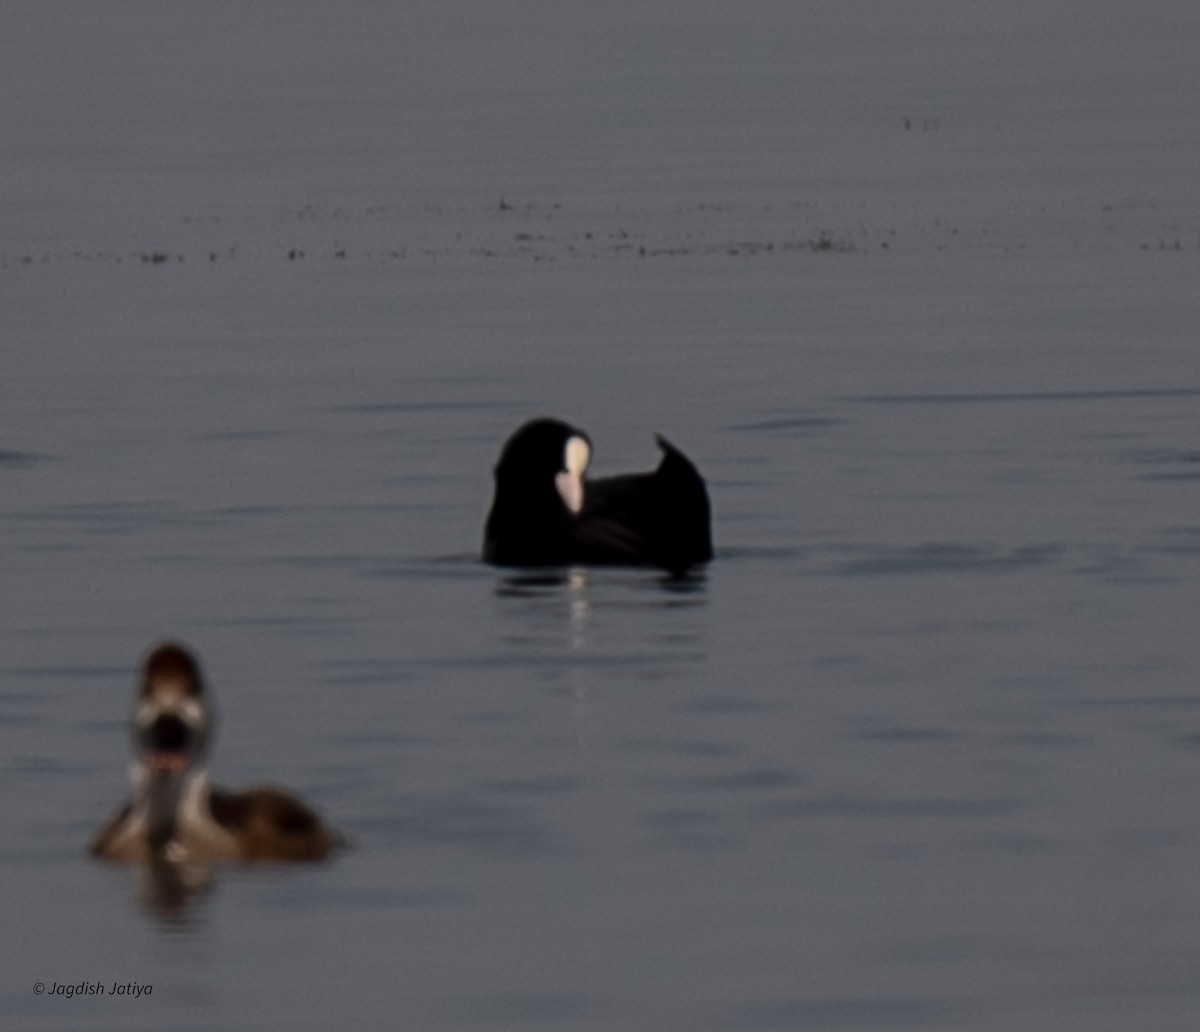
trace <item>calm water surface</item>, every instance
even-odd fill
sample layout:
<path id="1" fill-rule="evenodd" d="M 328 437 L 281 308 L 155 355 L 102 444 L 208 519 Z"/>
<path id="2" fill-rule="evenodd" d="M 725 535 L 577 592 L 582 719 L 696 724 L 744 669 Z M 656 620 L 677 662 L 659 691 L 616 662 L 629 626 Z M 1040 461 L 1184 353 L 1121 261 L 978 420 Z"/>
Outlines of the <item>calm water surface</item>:
<path id="1" fill-rule="evenodd" d="M 0 865 L 6 890 L 0 1020 L 6 1029 L 887 1030 L 1191 1030 L 1200 1009 L 1200 635 L 1200 274 L 1198 13 L 1165 0 L 1148 4 L 1023 4 L 971 14 L 955 6 L 646 4 L 583 12 L 554 5 L 360 5 L 335 17 L 315 3 L 205 8 L 7 5 L 0 51 L 0 312 L 0 762 L 6 787 Z M 277 779 L 314 799 L 356 847 L 318 868 L 222 871 L 183 908 L 159 909 L 135 873 L 88 862 L 83 846 L 127 790 L 124 718 L 138 656 L 165 635 L 186 638 L 203 654 L 222 710 L 214 774 L 230 785 Z M 678 585 L 647 571 L 496 572 L 475 561 L 497 448 L 518 422 L 556 413 L 591 431 L 597 473 L 650 467 L 656 430 L 690 453 L 711 481 L 719 557 L 704 575 Z M 152 985 L 143 998 L 35 996 L 34 983 Z"/>

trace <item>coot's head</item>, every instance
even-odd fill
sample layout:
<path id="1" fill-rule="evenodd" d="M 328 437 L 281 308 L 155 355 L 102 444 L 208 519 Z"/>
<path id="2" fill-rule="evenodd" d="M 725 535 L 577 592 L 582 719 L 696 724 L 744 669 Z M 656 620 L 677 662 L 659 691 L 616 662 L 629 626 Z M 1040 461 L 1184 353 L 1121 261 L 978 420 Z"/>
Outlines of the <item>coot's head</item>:
<path id="1" fill-rule="evenodd" d="M 524 424 L 506 441 L 494 470 L 495 488 L 492 506 L 485 526 L 483 560 L 499 565 L 541 565 L 562 563 L 572 559 L 570 536 L 585 503 L 585 473 L 592 448 L 585 433 L 557 420 L 542 417 Z"/>
<path id="2" fill-rule="evenodd" d="M 532 507 L 545 505 L 553 492 L 570 513 L 577 514 L 582 510 L 584 499 L 584 477 L 591 453 L 591 445 L 586 433 L 558 420 L 541 418 L 525 423 L 506 442 L 495 469 L 497 495 L 504 493 L 512 496 L 511 502 Z"/>

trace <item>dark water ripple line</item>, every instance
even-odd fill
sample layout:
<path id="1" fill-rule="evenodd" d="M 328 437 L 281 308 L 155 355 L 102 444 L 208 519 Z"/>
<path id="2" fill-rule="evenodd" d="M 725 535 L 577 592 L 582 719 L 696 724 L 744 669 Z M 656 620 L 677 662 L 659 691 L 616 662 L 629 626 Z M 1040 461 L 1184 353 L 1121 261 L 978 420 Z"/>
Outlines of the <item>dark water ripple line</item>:
<path id="1" fill-rule="evenodd" d="M 76 531 L 115 535 L 130 535 L 157 529 L 190 529 L 225 526 L 233 522 L 293 518 L 302 511 L 286 506 L 241 506 L 204 509 L 188 508 L 162 503 L 127 502 L 123 503 L 76 503 L 36 507 L 13 512 L 6 516 L 7 521 L 20 527 L 32 527 L 43 531 L 48 526 L 72 526 Z"/>
<path id="2" fill-rule="evenodd" d="M 1169 483 L 1191 483 L 1200 482 L 1200 471 L 1178 471 L 1172 472 L 1149 473 L 1141 475 L 1139 479 L 1146 482 Z"/>
<path id="3" fill-rule="evenodd" d="M 742 743 L 723 740 L 661 735 L 657 736 L 625 736 L 615 740 L 614 747 L 619 752 L 634 755 L 662 755 L 698 758 L 729 758 L 744 754 L 748 748 Z"/>
<path id="4" fill-rule="evenodd" d="M 907 965 L 914 964 L 948 963 L 952 961 L 980 957 L 988 952 L 991 945 L 989 938 L 984 933 L 964 933 L 951 935 L 906 935 L 898 936 L 873 951 L 884 963 Z"/>
<path id="5" fill-rule="evenodd" d="M 795 787 L 805 781 L 805 774 L 775 767 L 748 767 L 742 769 L 720 774 L 708 774 L 685 777 L 659 775 L 652 777 L 638 779 L 638 784 L 645 784 L 666 792 L 685 794 L 728 794 L 749 795 L 755 793 L 771 793 L 777 790 Z"/>
<path id="6" fill-rule="evenodd" d="M 845 576 L 876 576 L 883 575 L 975 572 L 1000 573 L 1048 566 L 1065 555 L 1065 549 L 1059 544 L 1032 545 L 1004 548 L 943 542 L 929 542 L 910 546 L 866 546 L 840 550 L 858 554 L 851 557 L 835 559 L 831 567 L 823 571 L 826 575 Z"/>
<path id="7" fill-rule="evenodd" d="M 1195 465 L 1200 464 L 1200 451 L 1192 449 L 1162 447 L 1151 449 L 1141 449 L 1130 454 L 1130 461 L 1139 465 L 1165 465 L 1172 464 Z"/>
<path id="8" fill-rule="evenodd" d="M 636 591 L 651 592 L 656 598 L 655 605 L 660 604 L 664 596 L 672 596 L 675 604 L 695 604 L 706 591 L 708 579 L 705 569 L 701 568 L 679 576 L 666 573 L 656 568 L 614 565 L 599 567 L 568 566 L 540 568 L 531 567 L 499 574 L 495 592 L 498 597 L 541 597 L 560 594 L 563 589 L 585 593 L 589 588 L 596 589 L 616 585 Z"/>
<path id="9" fill-rule="evenodd" d="M 370 910 L 457 909 L 476 903 L 478 894 L 465 890 L 435 886 L 401 886 L 393 888 L 371 888 L 360 886 L 336 885 L 306 880 L 302 883 L 275 892 L 265 891 L 257 896 L 258 905 L 292 913 L 303 910 L 325 913 L 349 910 Z"/>
<path id="10" fill-rule="evenodd" d="M 1200 387 L 1173 387 L 1169 388 L 1146 388 L 1009 392 L 881 394 L 841 396 L 837 401 L 853 404 L 905 405 L 958 405 L 981 404 L 1083 402 L 1185 398 L 1200 398 Z"/>
<path id="11" fill-rule="evenodd" d="M 127 667 L 92 665 L 66 666 L 45 665 L 47 666 L 0 666 L 0 676 L 6 679 L 39 680 L 85 680 L 89 681 L 128 677 L 129 671 Z"/>
<path id="12" fill-rule="evenodd" d="M 588 654 L 572 651 L 565 645 L 558 651 L 550 653 L 531 645 L 529 651 L 518 654 L 443 655 L 411 658 L 396 662 L 346 661 L 322 664 L 322 680 L 337 684 L 384 684 L 394 682 L 408 682 L 429 672 L 446 670 L 601 669 L 627 670 L 631 669 L 660 668 L 665 665 L 694 665 L 704 663 L 708 657 L 706 652 L 683 651 L 644 652 L 612 655 Z"/>
<path id="13" fill-rule="evenodd" d="M 755 699 L 733 696 L 703 696 L 686 699 L 675 704 L 670 708 L 676 713 L 717 718 L 722 719 L 741 716 L 752 717 L 771 712 L 777 712 L 783 708 L 780 704 L 767 702 L 761 699 Z"/>
<path id="14" fill-rule="evenodd" d="M 1092 735 L 1045 731 L 1034 731 L 999 736 L 993 740 L 996 744 L 1019 749 L 1058 752 L 1090 748 L 1096 740 Z"/>
<path id="15" fill-rule="evenodd" d="M 886 744 L 909 744 L 928 745 L 960 742 L 964 737 L 963 733 L 950 729 L 922 727 L 895 727 L 856 731 L 845 736 L 850 740 Z"/>
<path id="16" fill-rule="evenodd" d="M 0 772 L 9 777 L 20 778 L 55 777 L 66 775 L 82 775 L 90 773 L 91 769 L 88 764 L 71 763 L 40 755 L 18 755 L 9 758 L 0 765 Z"/>
<path id="17" fill-rule="evenodd" d="M 346 415 L 426 414 L 433 412 L 473 412 L 484 411 L 501 412 L 523 410 L 529 408 L 528 403 L 517 401 L 483 400 L 472 401 L 392 401 L 345 403 L 328 406 L 325 411 Z"/>
<path id="18" fill-rule="evenodd" d="M 752 560 L 770 561 L 785 560 L 801 560 L 811 555 L 815 549 L 805 547 L 791 546 L 768 546 L 735 545 L 731 546 L 720 546 L 715 549 L 717 560 L 733 561 Z"/>
<path id="19" fill-rule="evenodd" d="M 840 998 L 797 998 L 768 1001 L 752 1001 L 734 1006 L 720 1027 L 731 1029 L 787 1029 L 793 1032 L 849 1030 L 894 1029 L 915 1030 L 926 1027 L 956 1024 L 963 1018 L 963 1006 L 957 1001 L 928 997 L 857 996 Z"/>
<path id="20" fill-rule="evenodd" d="M 192 435 L 192 440 L 199 442 L 212 443 L 241 443 L 249 441 L 275 440 L 295 436 L 292 431 L 277 429 L 242 429 L 236 430 L 208 431 Z"/>
<path id="21" fill-rule="evenodd" d="M 484 562 L 478 551 L 463 552 L 431 556 L 379 557 L 372 567 L 363 571 L 363 576 L 375 579 L 424 579 L 433 576 L 469 576 L 496 581 L 496 595 L 525 596 L 559 594 L 563 588 L 583 589 L 617 583 L 637 588 L 661 589 L 678 595 L 697 594 L 702 592 L 707 579 L 702 570 L 684 577 L 673 577 L 653 568 L 612 566 L 602 567 L 563 566 L 498 569 Z"/>
<path id="22" fill-rule="evenodd" d="M 896 545 L 722 546 L 717 549 L 714 567 L 679 578 L 640 568 L 586 569 L 584 583 L 577 581 L 578 570 L 568 567 L 503 574 L 484 564 L 475 553 L 402 559 L 382 554 L 328 554 L 263 556 L 255 563 L 268 567 L 345 569 L 366 580 L 422 580 L 451 578 L 494 581 L 497 598 L 530 599 L 559 597 L 564 591 L 579 591 L 596 601 L 595 592 L 614 586 L 652 592 L 656 597 L 646 604 L 628 600 L 624 605 L 706 605 L 712 579 L 725 563 L 782 563 L 807 576 L 864 577 L 958 573 L 1004 574 L 1063 565 L 1064 573 L 1147 578 L 1146 560 L 1151 557 L 1200 555 L 1200 527 L 1157 531 L 1158 540 L 1148 544 L 1078 546 L 1073 549 L 1056 542 L 1011 546 L 951 541 Z M 184 519 L 162 519 L 157 523 L 183 525 Z M 1199 473 L 1167 479 L 1200 480 Z M 1171 579 L 1169 573 L 1159 573 L 1157 579 Z"/>
<path id="23" fill-rule="evenodd" d="M 503 798 L 545 798 L 576 794 L 592 787 L 592 782 L 580 775 L 570 774 L 551 776 L 519 778 L 503 778 L 481 781 L 478 785 L 478 790 L 485 795 Z"/>
<path id="24" fill-rule="evenodd" d="M 655 846 L 671 850 L 683 850 L 690 854 L 698 851 L 713 852 L 741 848 L 746 840 L 743 821 L 730 819 L 728 815 L 712 808 L 678 807 L 657 807 L 638 814 L 638 823 Z"/>
<path id="25" fill-rule="evenodd" d="M 603 997 L 593 993 L 566 991 L 509 991 L 465 994 L 455 999 L 449 1008 L 455 1020 L 475 1025 L 504 1026 L 542 1026 L 558 1029 L 563 1023 L 572 1024 L 583 1019 L 598 1017 L 608 1010 Z"/>
<path id="26" fill-rule="evenodd" d="M 211 518 L 194 511 L 183 510 L 171 505 L 148 503 L 76 503 L 31 508 L 11 513 L 6 518 L 8 522 L 21 526 L 27 525 L 42 530 L 49 525 L 71 525 L 79 529 L 102 533 L 133 534 L 157 527 L 193 527 L 212 522 Z"/>
<path id="27" fill-rule="evenodd" d="M 51 456 L 17 450 L 5 449 L 0 449 L 0 469 L 5 469 L 17 471 L 30 470 L 49 463 L 53 460 Z"/>
<path id="28" fill-rule="evenodd" d="M 1048 704 L 1066 709 L 1115 710 L 1145 709 L 1150 710 L 1183 710 L 1200 709 L 1200 693 L 1189 695 L 1162 695 L 1107 697 L 1101 698 L 1062 698 L 1049 701 Z"/>
<path id="29" fill-rule="evenodd" d="M 1014 815 L 1024 811 L 1027 805 L 1024 799 L 992 797 L 971 798 L 953 797 L 909 797 L 887 798 L 858 795 L 829 794 L 810 797 L 776 800 L 757 807 L 757 814 L 769 819 L 862 819 L 877 820 L 940 819 L 957 820 L 961 819 L 984 820 Z"/>
<path id="30" fill-rule="evenodd" d="M 569 834 L 536 817 L 528 805 L 520 805 L 510 798 L 504 802 L 461 796 L 441 796 L 402 800 L 393 805 L 393 816 L 372 822 L 375 836 L 399 847 L 454 847 L 493 856 L 520 857 L 567 855 L 575 851 L 575 843 Z"/>
<path id="31" fill-rule="evenodd" d="M 763 433 L 775 435 L 793 435 L 817 432 L 848 423 L 847 419 L 829 416 L 794 416 L 782 415 L 775 418 L 770 418 L 749 422 L 729 424 L 723 429 L 731 432 L 746 433 Z"/>
<path id="32" fill-rule="evenodd" d="M 1064 572 L 1091 575 L 1147 576 L 1147 557 L 1200 555 L 1200 526 L 1168 528 L 1153 532 L 1153 540 L 1146 543 L 1102 543 L 1068 546 L 1057 541 L 1013 546 L 955 541 L 930 541 L 907 545 L 834 543 L 829 545 L 760 547 L 752 546 L 725 546 L 717 552 L 722 562 L 765 562 L 793 564 L 807 576 L 891 576 L 973 572 L 999 574 L 1060 566 Z M 1187 474 L 1187 480 L 1200 480 L 1200 472 Z"/>
<path id="33" fill-rule="evenodd" d="M 239 615 L 233 616 L 223 615 L 197 621 L 199 625 L 207 627 L 220 627 L 253 628 L 265 630 L 288 631 L 307 635 L 329 637 L 343 634 L 355 626 L 355 621 L 347 618 L 324 615 L 318 616 L 269 615 L 255 616 Z"/>

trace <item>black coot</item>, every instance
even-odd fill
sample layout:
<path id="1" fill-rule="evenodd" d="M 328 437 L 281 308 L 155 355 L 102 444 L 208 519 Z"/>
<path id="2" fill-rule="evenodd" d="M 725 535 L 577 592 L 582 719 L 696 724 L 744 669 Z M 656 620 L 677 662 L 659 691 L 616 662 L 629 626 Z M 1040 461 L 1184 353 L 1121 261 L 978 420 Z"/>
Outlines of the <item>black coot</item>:
<path id="1" fill-rule="evenodd" d="M 500 566 L 536 566 L 578 564 L 654 565 L 681 576 L 689 567 L 712 559 L 710 506 L 705 483 L 689 459 L 659 435 L 657 440 L 664 456 L 654 472 L 588 480 L 584 476 L 592 450 L 587 434 L 555 419 L 541 418 L 522 425 L 506 442 L 495 469 L 495 496 L 485 527 L 483 560 Z"/>

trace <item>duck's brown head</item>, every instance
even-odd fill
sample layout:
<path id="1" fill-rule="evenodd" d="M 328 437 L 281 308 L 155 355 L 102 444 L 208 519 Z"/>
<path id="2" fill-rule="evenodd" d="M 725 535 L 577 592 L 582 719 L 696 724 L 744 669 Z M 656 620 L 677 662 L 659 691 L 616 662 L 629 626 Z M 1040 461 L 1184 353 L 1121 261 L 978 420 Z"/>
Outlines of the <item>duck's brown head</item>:
<path id="1" fill-rule="evenodd" d="M 212 699 L 206 689 L 198 661 L 190 650 L 178 643 L 168 642 L 157 647 L 145 658 L 133 716 L 133 734 L 135 755 L 145 777 L 152 779 L 181 777 L 205 760 L 215 724 L 215 714 Z"/>

